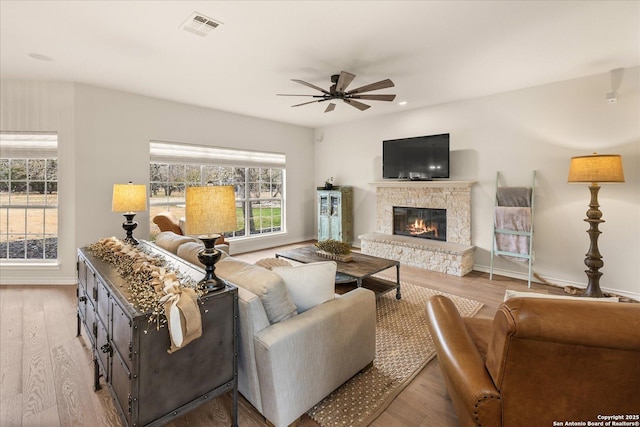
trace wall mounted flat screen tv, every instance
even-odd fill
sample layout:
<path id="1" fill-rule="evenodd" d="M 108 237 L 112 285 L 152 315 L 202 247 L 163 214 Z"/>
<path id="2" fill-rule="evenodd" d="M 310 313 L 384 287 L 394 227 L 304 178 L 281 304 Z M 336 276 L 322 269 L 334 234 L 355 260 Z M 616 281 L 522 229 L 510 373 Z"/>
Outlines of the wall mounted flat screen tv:
<path id="1" fill-rule="evenodd" d="M 449 162 L 450 158 L 449 139 L 449 134 L 435 135 L 389 140 L 384 140 L 382 159 L 384 179 L 397 179 L 430 180 L 436 178 L 449 178 Z"/>

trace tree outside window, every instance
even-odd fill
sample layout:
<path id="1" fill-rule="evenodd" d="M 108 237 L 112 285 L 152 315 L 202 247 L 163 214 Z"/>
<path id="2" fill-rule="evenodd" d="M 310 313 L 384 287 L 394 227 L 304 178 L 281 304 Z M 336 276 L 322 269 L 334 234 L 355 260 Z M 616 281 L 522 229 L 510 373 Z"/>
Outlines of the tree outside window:
<path id="1" fill-rule="evenodd" d="M 2 150 L 0 161 L 0 260 L 9 260 L 14 261 L 53 260 L 57 259 L 58 236 L 58 180 L 57 135 L 2 132 L 0 136 L 0 143 Z"/>
<path id="2" fill-rule="evenodd" d="M 179 218 L 185 216 L 185 206 L 184 189 L 188 186 L 213 185 L 233 185 L 235 189 L 238 226 L 236 230 L 225 234 L 227 238 L 261 235 L 283 231 L 283 216 L 282 212 L 283 200 L 282 190 L 284 168 L 256 168 L 206 164 L 200 165 L 150 163 L 151 206 L 150 213 L 151 220 L 160 212 L 169 211 Z M 156 225 L 150 220 L 152 237 L 159 232 Z"/>

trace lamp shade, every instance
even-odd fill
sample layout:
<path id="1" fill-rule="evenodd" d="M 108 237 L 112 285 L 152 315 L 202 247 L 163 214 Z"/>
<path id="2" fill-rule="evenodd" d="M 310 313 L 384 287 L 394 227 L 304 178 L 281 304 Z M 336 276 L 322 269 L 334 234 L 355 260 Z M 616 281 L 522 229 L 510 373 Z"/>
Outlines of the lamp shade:
<path id="1" fill-rule="evenodd" d="M 624 182 L 624 178 L 622 162 L 620 155 L 603 155 L 595 153 L 592 155 L 573 157 L 570 164 L 568 182 L 589 182 L 593 183 L 612 182 Z"/>
<path id="2" fill-rule="evenodd" d="M 208 234 L 216 234 L 237 230 L 237 224 L 235 194 L 233 186 L 203 186 L 201 187 L 186 187 L 186 193 L 185 234 L 189 235 Z"/>
<path id="3" fill-rule="evenodd" d="M 135 185 L 131 183 L 125 184 L 114 184 L 112 202 L 112 212 L 136 212 L 145 211 L 147 208 L 147 204 L 146 185 Z"/>

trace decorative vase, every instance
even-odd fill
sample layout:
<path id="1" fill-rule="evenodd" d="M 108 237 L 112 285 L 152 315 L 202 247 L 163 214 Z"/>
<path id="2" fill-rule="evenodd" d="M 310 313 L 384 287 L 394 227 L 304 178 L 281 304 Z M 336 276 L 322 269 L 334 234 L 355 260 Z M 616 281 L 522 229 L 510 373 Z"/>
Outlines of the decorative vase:
<path id="1" fill-rule="evenodd" d="M 326 190 L 332 190 L 333 188 L 333 184 L 329 183 L 325 183 L 324 188 Z"/>

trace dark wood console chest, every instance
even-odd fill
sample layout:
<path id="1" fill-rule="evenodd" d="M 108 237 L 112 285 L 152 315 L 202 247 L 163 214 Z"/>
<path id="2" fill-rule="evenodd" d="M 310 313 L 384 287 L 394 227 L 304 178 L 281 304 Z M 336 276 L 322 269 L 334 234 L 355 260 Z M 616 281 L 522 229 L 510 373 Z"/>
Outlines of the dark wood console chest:
<path id="1" fill-rule="evenodd" d="M 94 389 L 100 389 L 100 375 L 109 387 L 115 406 L 119 412 L 124 425 L 136 427 L 162 425 L 225 392 L 233 392 L 233 425 L 237 425 L 237 325 L 238 315 L 237 288 L 230 284 L 223 290 L 204 296 L 199 303 L 202 320 L 202 336 L 174 353 L 169 354 L 170 340 L 167 326 L 157 329 L 155 325 L 148 322 L 148 313 L 141 312 L 130 302 L 126 282 L 109 264 L 94 256 L 86 248 L 78 249 L 78 336 L 84 328 L 91 344 L 94 363 Z M 140 242 L 143 246 L 170 260 L 170 267 L 199 280 L 204 275 L 203 271 L 148 242 Z"/>

